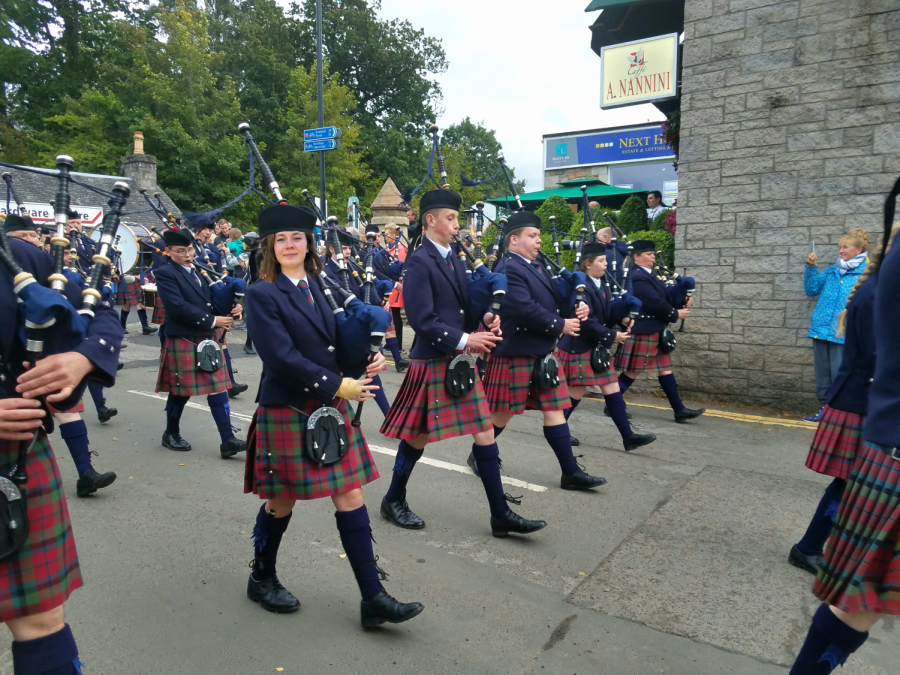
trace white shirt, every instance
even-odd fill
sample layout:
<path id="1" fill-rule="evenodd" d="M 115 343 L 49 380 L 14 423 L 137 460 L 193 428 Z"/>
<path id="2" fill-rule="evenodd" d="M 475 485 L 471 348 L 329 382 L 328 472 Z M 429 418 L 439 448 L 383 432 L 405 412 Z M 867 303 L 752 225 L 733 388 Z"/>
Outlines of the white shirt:
<path id="1" fill-rule="evenodd" d="M 433 240 L 429 238 L 429 240 L 435 247 L 441 255 L 442 257 L 446 259 L 448 255 L 451 255 L 452 251 L 450 247 L 445 247 Z M 468 339 L 469 334 L 463 333 L 455 350 L 460 351 L 465 349 Z"/>
<path id="2" fill-rule="evenodd" d="M 510 251 L 508 252 L 515 255 L 516 255 L 523 259 L 526 263 L 530 264 L 536 261 L 532 261 L 528 259 L 524 256 L 516 252 Z"/>
<path id="3" fill-rule="evenodd" d="M 653 275 L 653 271 L 652 268 L 650 268 L 638 265 L 640 266 L 637 266 L 644 270 L 652 276 Z"/>
<path id="4" fill-rule="evenodd" d="M 647 212 L 648 219 L 653 220 L 667 209 L 661 204 L 656 207 L 652 208 L 647 208 L 646 212 Z"/>
<path id="5" fill-rule="evenodd" d="M 603 288 L 602 279 L 600 278 L 594 278 L 589 276 L 588 278 L 594 283 L 597 288 L 602 290 Z"/>
<path id="6" fill-rule="evenodd" d="M 193 279 L 199 279 L 199 275 L 196 274 L 192 265 L 182 265 L 183 269 L 185 269 L 191 277 Z M 216 316 L 212 316 L 212 323 L 210 328 L 214 329 L 216 326 Z M 203 282 L 200 280 L 201 287 Z"/>

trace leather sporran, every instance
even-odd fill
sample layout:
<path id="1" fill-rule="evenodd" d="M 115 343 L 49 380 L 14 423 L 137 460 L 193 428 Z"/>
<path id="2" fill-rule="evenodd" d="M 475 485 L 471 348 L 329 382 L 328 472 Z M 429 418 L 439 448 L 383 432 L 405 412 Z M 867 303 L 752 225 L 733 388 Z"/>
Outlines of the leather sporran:
<path id="1" fill-rule="evenodd" d="M 559 386 L 559 366 L 558 361 L 552 353 L 538 359 L 533 374 L 533 382 L 539 389 L 546 390 L 552 390 Z"/>
<path id="2" fill-rule="evenodd" d="M 29 527 L 25 494 L 15 483 L 4 477 L 0 477 L 0 561 L 15 554 L 21 547 L 27 539 Z"/>
<path id="3" fill-rule="evenodd" d="M 449 363 L 446 371 L 445 380 L 445 388 L 448 393 L 455 397 L 466 395 L 472 391 L 475 382 L 477 378 L 476 363 L 475 358 L 466 353 L 462 353 L 453 358 Z"/>
<path id="4" fill-rule="evenodd" d="M 308 458 L 320 468 L 337 463 L 349 452 L 349 439 L 345 423 L 340 411 L 333 407 L 323 406 L 309 415 L 306 426 L 304 441 L 304 449 Z"/>
<path id="5" fill-rule="evenodd" d="M 658 349 L 660 353 L 667 354 L 671 353 L 675 349 L 677 342 L 674 332 L 670 328 L 666 327 L 660 332 L 659 336 Z"/>
<path id="6" fill-rule="evenodd" d="M 197 344 L 196 349 L 196 361 L 198 369 L 209 373 L 214 373 L 222 367 L 223 361 L 221 346 L 214 340 L 206 339 Z"/>
<path id="7" fill-rule="evenodd" d="M 610 352 L 606 347 L 598 343 L 591 351 L 590 362 L 592 369 L 595 373 L 604 373 L 608 371 L 610 366 Z"/>

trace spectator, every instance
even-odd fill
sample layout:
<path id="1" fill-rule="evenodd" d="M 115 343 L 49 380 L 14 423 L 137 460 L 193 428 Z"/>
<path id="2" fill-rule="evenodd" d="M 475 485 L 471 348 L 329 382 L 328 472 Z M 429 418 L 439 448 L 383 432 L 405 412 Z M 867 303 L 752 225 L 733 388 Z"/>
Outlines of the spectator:
<path id="1" fill-rule="evenodd" d="M 243 250 L 243 234 L 241 230 L 237 228 L 231 228 L 228 233 L 227 248 L 236 256 L 240 254 Z"/>
<path id="2" fill-rule="evenodd" d="M 621 240 L 617 240 L 615 245 L 616 253 L 615 280 L 621 284 L 624 270 L 624 262 L 627 258 L 628 254 L 628 244 Z M 596 234 L 597 242 L 605 244 L 608 252 L 612 249 L 612 244 L 611 239 L 612 235 L 612 231 L 610 227 L 605 227 L 598 230 Z M 613 270 L 611 264 L 606 273 L 612 275 Z"/>
<path id="3" fill-rule="evenodd" d="M 407 229 L 407 238 L 411 245 L 415 249 L 422 234 L 421 225 L 418 221 L 418 216 L 417 211 L 410 209 L 405 213 L 408 220 Z"/>
<path id="4" fill-rule="evenodd" d="M 228 234 L 231 228 L 231 224 L 224 218 L 218 220 L 215 227 L 215 238 L 213 244 L 218 248 L 220 244 L 226 244 L 228 240 Z"/>
<path id="5" fill-rule="evenodd" d="M 817 271 L 817 254 L 813 253 L 808 254 L 804 280 L 805 294 L 810 297 L 820 296 L 812 315 L 808 337 L 812 338 L 813 344 L 816 395 L 820 402 L 820 409 L 815 415 L 804 417 L 806 421 L 818 422 L 821 418 L 828 392 L 841 364 L 843 338 L 836 335 L 838 318 L 847 303 L 847 299 L 867 264 L 868 232 L 859 228 L 854 228 L 840 240 L 838 261 L 821 272 Z"/>
<path id="6" fill-rule="evenodd" d="M 647 199 L 647 216 L 649 221 L 651 222 L 658 216 L 666 211 L 666 207 L 662 204 L 662 197 L 661 192 L 657 190 L 654 190 L 649 192 Z"/>
<path id="7" fill-rule="evenodd" d="M 399 349 L 403 350 L 403 298 L 402 293 L 403 285 L 401 277 L 395 284 L 388 301 L 393 319 Z M 407 254 L 407 248 L 402 242 L 398 241 L 399 235 L 399 229 L 396 224 L 390 223 L 384 228 L 386 247 L 394 258 L 405 261 Z"/>

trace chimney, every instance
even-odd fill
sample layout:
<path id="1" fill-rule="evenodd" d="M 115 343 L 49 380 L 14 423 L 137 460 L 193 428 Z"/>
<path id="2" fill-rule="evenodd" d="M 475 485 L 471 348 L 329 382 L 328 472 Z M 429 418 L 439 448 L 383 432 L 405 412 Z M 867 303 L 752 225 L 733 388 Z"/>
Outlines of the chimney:
<path id="1" fill-rule="evenodd" d="M 143 140 L 144 136 L 142 131 L 134 131 L 134 154 L 124 157 L 121 171 L 122 175 L 132 180 L 136 190 L 144 189 L 150 192 L 157 191 L 157 162 L 154 156 L 144 154 Z"/>

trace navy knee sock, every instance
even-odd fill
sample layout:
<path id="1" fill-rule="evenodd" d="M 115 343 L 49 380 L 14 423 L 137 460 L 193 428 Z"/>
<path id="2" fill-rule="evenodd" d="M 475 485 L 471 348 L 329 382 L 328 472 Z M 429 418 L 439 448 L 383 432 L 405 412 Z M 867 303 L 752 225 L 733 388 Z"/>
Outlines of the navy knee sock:
<path id="1" fill-rule="evenodd" d="M 424 449 L 420 450 L 415 448 L 402 439 L 399 444 L 390 486 L 385 496 L 386 501 L 394 503 L 405 498 L 406 488 L 411 473 L 416 463 L 423 455 Z"/>
<path id="2" fill-rule="evenodd" d="M 572 452 L 571 439 L 568 423 L 554 426 L 543 426 L 543 432 L 544 436 L 556 455 L 564 476 L 571 476 L 578 472 L 580 468 L 577 463 Z"/>
<path id="3" fill-rule="evenodd" d="M 577 408 L 581 401 L 581 399 L 575 399 L 570 396 L 570 407 L 564 411 L 565 419 L 568 420 L 573 411 Z"/>
<path id="4" fill-rule="evenodd" d="M 120 322 L 123 329 L 126 328 L 127 321 L 130 311 L 122 308 L 120 312 Z"/>
<path id="5" fill-rule="evenodd" d="M 378 570 L 373 550 L 369 515 L 366 506 L 364 505 L 353 511 L 335 512 L 336 523 L 345 552 L 352 568 L 360 590 L 363 601 L 370 601 L 384 590 L 380 582 Z"/>
<path id="6" fill-rule="evenodd" d="M 147 314 L 145 309 L 138 309 L 137 312 L 140 322 L 143 328 L 148 328 L 148 322 Z"/>
<path id="7" fill-rule="evenodd" d="M 13 666 L 15 675 L 78 675 L 82 672 L 76 644 L 69 625 L 65 624 L 62 630 L 39 638 L 25 641 L 12 641 Z"/>
<path id="8" fill-rule="evenodd" d="M 618 380 L 620 388 L 620 393 L 624 394 L 627 390 L 634 382 L 635 380 L 626 375 L 624 371 L 618 376 Z"/>
<path id="9" fill-rule="evenodd" d="M 166 407 L 167 423 L 166 434 L 180 434 L 180 420 L 184 409 L 190 397 L 174 395 L 170 393 L 167 400 Z"/>
<path id="10" fill-rule="evenodd" d="M 846 483 L 843 479 L 835 478 L 833 482 L 827 487 L 803 538 L 796 545 L 801 552 L 809 556 L 823 555 L 824 546 L 831 531 Z"/>
<path id="11" fill-rule="evenodd" d="M 620 433 L 623 439 L 632 435 L 633 431 L 628 420 L 626 406 L 621 392 L 617 392 L 603 396 L 608 409 L 610 416 Z"/>
<path id="12" fill-rule="evenodd" d="M 247 332 L 247 337 L 244 349 L 252 349 L 253 347 L 252 337 L 251 336 L 249 330 Z"/>
<path id="13" fill-rule="evenodd" d="M 96 408 L 100 408 L 104 405 L 105 401 L 103 393 L 103 388 L 99 383 L 92 381 L 88 381 L 87 387 Z"/>
<path id="14" fill-rule="evenodd" d="M 385 344 L 389 350 L 394 360 L 395 364 L 400 362 L 403 360 L 398 343 L 398 341 L 396 337 L 392 338 L 388 338 L 385 340 Z"/>
<path id="15" fill-rule="evenodd" d="M 377 375 L 372 378 L 371 384 L 380 388 L 374 392 L 375 396 L 375 401 L 379 407 L 383 415 L 386 416 L 390 409 L 390 404 L 385 393 L 381 377 Z"/>
<path id="16" fill-rule="evenodd" d="M 499 456 L 499 450 L 495 441 L 489 445 L 472 444 L 472 453 L 479 471 L 479 476 L 482 482 L 490 507 L 491 516 L 497 518 L 503 517 L 509 509 L 504 493 L 501 480 Z"/>
<path id="17" fill-rule="evenodd" d="M 251 537 L 254 547 L 256 561 L 252 575 L 258 581 L 274 577 L 276 573 L 276 563 L 277 555 L 283 535 L 287 529 L 293 512 L 282 518 L 278 518 L 266 511 L 266 502 L 263 502 L 257 515 L 256 522 Z"/>
<path id="18" fill-rule="evenodd" d="M 791 670 L 789 675 L 828 675 L 845 662 L 849 655 L 859 649 L 869 636 L 867 632 L 857 631 L 839 619 L 826 604 L 822 604 L 816 612 L 802 648 Z"/>
<path id="19" fill-rule="evenodd" d="M 91 464 L 90 457 L 88 433 L 86 425 L 82 419 L 77 420 L 77 421 L 61 424 L 59 428 L 61 436 L 68 448 L 75 465 L 80 477 L 93 468 Z"/>
<path id="20" fill-rule="evenodd" d="M 685 409 L 680 397 L 676 380 L 673 373 L 658 376 L 658 381 L 670 404 L 674 412 L 679 412 Z"/>
<path id="21" fill-rule="evenodd" d="M 505 426 L 499 427 L 495 425 L 493 425 L 494 437 L 495 442 L 497 438 L 502 434 L 505 429 Z"/>
<path id="22" fill-rule="evenodd" d="M 226 392 L 222 392 L 215 394 L 211 394 L 207 396 L 207 400 L 221 439 L 223 443 L 234 437 L 230 419 L 230 412 L 228 404 L 228 397 Z"/>
<path id="23" fill-rule="evenodd" d="M 160 342 L 161 348 L 164 347 L 165 341 L 165 336 L 162 330 L 162 325 L 157 333 Z"/>
<path id="24" fill-rule="evenodd" d="M 227 347 L 222 349 L 222 350 L 226 365 L 229 378 L 232 386 L 236 385 L 232 363 L 231 357 Z"/>

